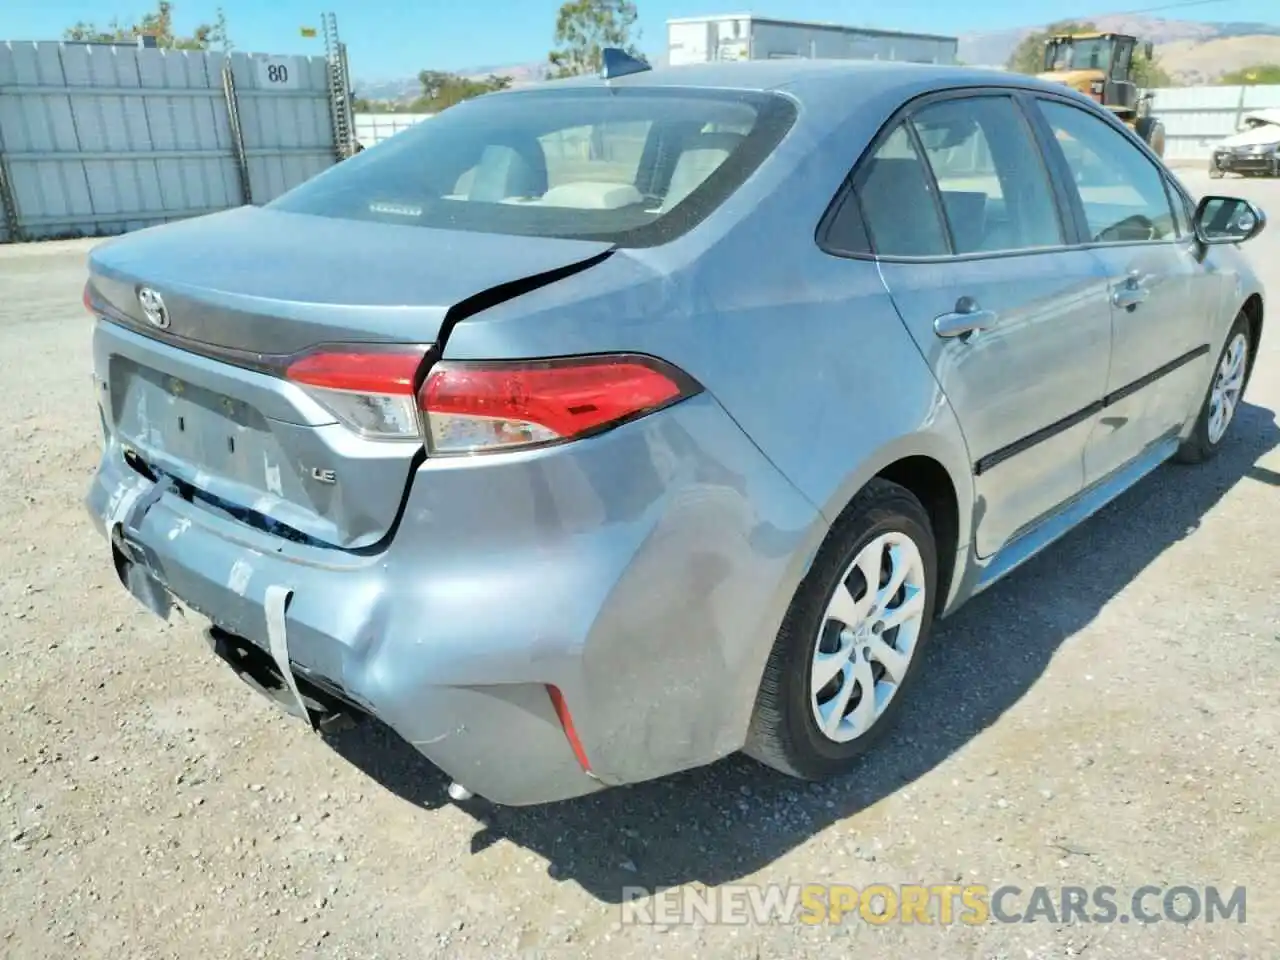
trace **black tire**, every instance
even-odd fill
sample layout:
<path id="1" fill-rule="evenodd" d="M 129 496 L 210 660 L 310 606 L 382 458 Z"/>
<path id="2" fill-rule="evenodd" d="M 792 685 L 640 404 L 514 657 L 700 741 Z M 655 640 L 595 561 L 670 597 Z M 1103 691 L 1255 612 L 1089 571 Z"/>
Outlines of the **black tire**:
<path id="1" fill-rule="evenodd" d="M 885 480 L 873 479 L 854 499 L 833 526 L 792 601 L 771 651 L 757 696 L 745 752 L 757 760 L 784 773 L 813 781 L 847 772 L 858 756 L 870 748 L 892 725 L 915 678 L 930 634 L 935 608 L 938 565 L 935 540 L 928 515 L 916 497 L 907 489 Z M 920 627 L 906 672 L 883 712 L 861 736 L 840 744 L 820 731 L 810 700 L 810 674 L 812 661 L 826 621 L 827 606 L 838 584 L 862 549 L 884 533 L 906 534 L 919 550 L 924 573 L 925 602 Z"/>
<path id="2" fill-rule="evenodd" d="M 1222 179 L 1224 174 L 1222 170 L 1220 169 L 1211 161 L 1208 171 L 1208 175 L 1209 179 Z"/>
<path id="3" fill-rule="evenodd" d="M 1163 157 L 1166 144 L 1166 137 L 1164 125 L 1155 117 L 1149 115 L 1137 118 L 1134 124 L 1134 131 L 1151 149 L 1158 156 Z"/>
<path id="4" fill-rule="evenodd" d="M 1235 411 L 1223 432 L 1215 441 L 1210 438 L 1209 422 L 1212 410 L 1212 395 L 1219 376 L 1219 370 L 1227 352 L 1238 337 L 1243 337 L 1246 351 L 1244 359 L 1245 364 L 1244 383 L 1241 389 L 1236 408 L 1243 399 L 1244 390 L 1247 386 L 1253 362 L 1249 320 L 1242 311 L 1236 318 L 1222 348 L 1216 358 L 1210 373 L 1209 382 L 1192 432 L 1179 448 L 1175 456 L 1175 461 L 1186 464 L 1194 464 L 1206 462 L 1215 456 L 1230 433 Z"/>

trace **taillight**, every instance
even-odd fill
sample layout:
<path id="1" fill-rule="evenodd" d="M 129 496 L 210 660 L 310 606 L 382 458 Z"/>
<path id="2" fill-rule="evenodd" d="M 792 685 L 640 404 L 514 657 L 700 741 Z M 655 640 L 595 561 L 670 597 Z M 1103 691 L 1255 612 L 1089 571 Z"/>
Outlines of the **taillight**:
<path id="1" fill-rule="evenodd" d="M 314 399 L 349 428 L 372 439 L 422 441 L 422 426 L 415 393 L 416 378 L 425 356 L 425 347 L 385 346 L 333 347 L 320 348 L 293 361 L 286 370 L 287 379 L 302 386 Z"/>
<path id="2" fill-rule="evenodd" d="M 86 281 L 82 295 L 82 302 L 85 309 L 90 313 L 96 315 L 97 311 L 94 307 L 91 295 L 91 289 L 90 284 Z"/>
<path id="3" fill-rule="evenodd" d="M 632 354 L 530 361 L 436 362 L 418 388 L 427 348 L 419 345 L 325 345 L 291 360 L 285 374 L 345 426 L 370 439 L 424 441 L 435 455 L 480 453 L 557 443 L 598 433 L 657 410 L 697 393 L 702 388 L 681 371 L 657 359 Z"/>
<path id="4" fill-rule="evenodd" d="M 440 362 L 431 368 L 418 396 L 425 417 L 430 454 L 469 454 L 545 445 L 595 434 L 670 405 L 698 392 L 700 387 L 680 371 L 655 358 L 633 355 L 616 355 L 533 361 L 495 362 Z"/>

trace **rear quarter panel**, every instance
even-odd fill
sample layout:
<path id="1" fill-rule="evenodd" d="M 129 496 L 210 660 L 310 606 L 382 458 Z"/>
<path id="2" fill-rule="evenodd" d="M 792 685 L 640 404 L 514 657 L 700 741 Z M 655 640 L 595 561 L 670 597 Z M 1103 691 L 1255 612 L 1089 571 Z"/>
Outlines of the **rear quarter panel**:
<path id="1" fill-rule="evenodd" d="M 617 351 L 641 351 L 677 364 L 703 384 L 758 447 L 829 523 L 871 477 L 898 458 L 916 455 L 930 456 L 947 468 L 958 493 L 960 524 L 958 545 L 967 545 L 972 492 L 967 453 L 954 414 L 889 299 L 874 263 L 835 258 L 819 250 L 814 235 L 822 215 L 864 146 L 901 101 L 896 95 L 839 123 L 805 123 L 805 115 L 769 161 L 717 212 L 685 236 L 663 247 L 618 251 L 597 267 L 464 320 L 449 335 L 444 356 L 459 359 L 530 357 Z M 806 563 L 793 581 L 780 585 L 774 620 L 766 627 L 761 663 Z"/>

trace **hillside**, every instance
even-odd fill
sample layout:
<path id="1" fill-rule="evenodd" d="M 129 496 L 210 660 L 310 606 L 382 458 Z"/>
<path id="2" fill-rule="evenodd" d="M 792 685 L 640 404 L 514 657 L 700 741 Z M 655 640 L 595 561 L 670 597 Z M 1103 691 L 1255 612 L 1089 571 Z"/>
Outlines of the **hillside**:
<path id="1" fill-rule="evenodd" d="M 1211 82 L 1224 73 L 1260 63 L 1280 63 L 1280 25 L 1251 22 L 1210 23 L 1129 15 L 1113 15 L 1090 18 L 1100 30 L 1133 34 L 1143 41 L 1151 41 L 1164 68 L 1180 83 L 1189 84 Z M 966 64 L 1003 65 L 1020 40 L 1043 27 L 1024 27 L 1016 29 L 960 35 L 959 56 Z"/>
<path id="2" fill-rule="evenodd" d="M 1161 61 L 1178 82 L 1190 85 L 1213 82 L 1225 72 L 1266 63 L 1280 63 L 1280 36 L 1240 36 L 1216 38 L 1204 42 L 1178 41 L 1158 46 L 1157 53 Z"/>

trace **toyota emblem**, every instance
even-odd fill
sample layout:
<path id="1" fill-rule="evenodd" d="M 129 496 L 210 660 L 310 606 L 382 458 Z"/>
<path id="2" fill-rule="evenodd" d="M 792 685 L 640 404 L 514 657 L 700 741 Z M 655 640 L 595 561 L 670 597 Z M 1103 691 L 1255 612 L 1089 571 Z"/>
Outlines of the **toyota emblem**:
<path id="1" fill-rule="evenodd" d="M 170 318 L 162 297 L 158 292 L 151 288 L 143 286 L 138 289 L 137 298 L 147 321 L 157 328 L 166 329 L 170 326 Z"/>

